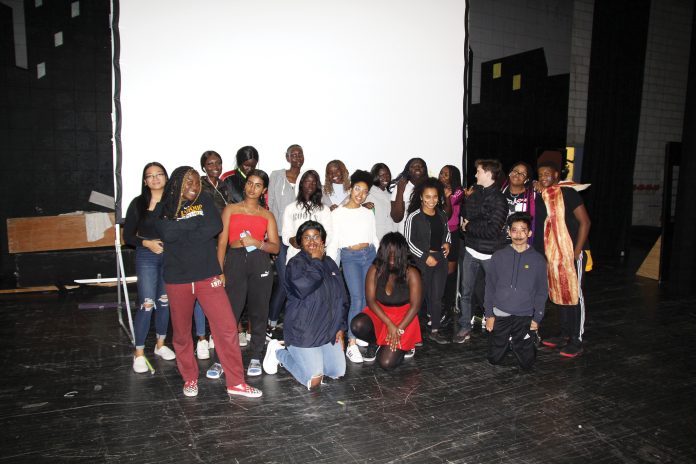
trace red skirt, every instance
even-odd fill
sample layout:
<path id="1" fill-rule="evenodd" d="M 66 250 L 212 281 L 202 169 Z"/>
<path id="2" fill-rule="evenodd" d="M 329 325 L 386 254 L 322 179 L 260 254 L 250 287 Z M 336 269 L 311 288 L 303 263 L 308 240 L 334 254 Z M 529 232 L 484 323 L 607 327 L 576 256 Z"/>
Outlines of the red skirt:
<path id="1" fill-rule="evenodd" d="M 406 328 L 404 333 L 401 337 L 401 343 L 400 350 L 408 351 L 414 348 L 415 344 L 422 341 L 418 316 L 417 314 Z M 371 319 L 375 328 L 377 344 L 384 346 L 388 345 L 386 338 L 388 332 L 387 325 L 367 306 L 362 312 L 368 315 Z M 410 304 L 406 304 L 402 306 L 385 306 L 378 302 L 379 305 L 391 321 L 398 325 L 402 321 L 410 308 Z"/>

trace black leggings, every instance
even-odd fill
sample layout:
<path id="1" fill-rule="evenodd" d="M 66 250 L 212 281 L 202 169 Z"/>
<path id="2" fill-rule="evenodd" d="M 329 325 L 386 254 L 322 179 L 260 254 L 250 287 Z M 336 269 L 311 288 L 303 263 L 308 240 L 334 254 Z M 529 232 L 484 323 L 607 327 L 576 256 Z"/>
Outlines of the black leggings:
<path id="1" fill-rule="evenodd" d="M 363 312 L 354 317 L 351 323 L 351 330 L 356 337 L 369 343 L 374 345 L 377 343 L 376 338 L 375 328 L 371 318 Z M 406 351 L 398 349 L 393 352 L 388 346 L 382 345 L 377 354 L 376 360 L 379 366 L 386 370 L 393 369 L 402 363 L 405 355 Z"/>
<path id="2" fill-rule="evenodd" d="M 229 248 L 226 255 L 224 270 L 226 282 L 226 289 L 236 320 L 240 320 L 243 309 L 247 306 L 252 335 L 250 350 L 251 359 L 262 360 L 266 334 L 266 326 L 269 309 L 269 303 L 273 282 L 272 264 L 268 254 L 259 250 L 248 252 L 243 248 Z"/>

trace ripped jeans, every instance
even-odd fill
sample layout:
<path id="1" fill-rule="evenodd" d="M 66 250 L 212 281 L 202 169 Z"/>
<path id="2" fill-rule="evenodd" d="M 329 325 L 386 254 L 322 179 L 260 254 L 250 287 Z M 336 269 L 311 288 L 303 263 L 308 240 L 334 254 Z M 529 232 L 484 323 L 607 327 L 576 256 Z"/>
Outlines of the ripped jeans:
<path id="1" fill-rule="evenodd" d="M 134 326 L 135 345 L 136 349 L 144 349 L 145 340 L 150 329 L 150 324 L 153 312 L 155 313 L 155 322 L 157 339 L 165 339 L 168 330 L 169 318 L 169 303 L 163 278 L 163 254 L 155 254 L 145 247 L 136 247 L 136 269 L 139 307 L 135 315 Z"/>

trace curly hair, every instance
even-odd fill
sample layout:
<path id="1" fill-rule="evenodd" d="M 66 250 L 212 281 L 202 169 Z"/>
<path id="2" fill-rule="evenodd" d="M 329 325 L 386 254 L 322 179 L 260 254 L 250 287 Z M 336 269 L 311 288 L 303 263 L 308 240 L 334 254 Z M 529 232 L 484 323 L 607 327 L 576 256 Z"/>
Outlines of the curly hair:
<path id="1" fill-rule="evenodd" d="M 343 179 L 343 187 L 345 191 L 349 190 L 350 186 L 350 175 L 345 165 L 342 161 L 338 160 L 333 160 L 328 162 L 326 166 L 325 179 L 323 190 L 324 193 L 329 195 L 333 194 L 333 185 L 329 178 L 329 168 L 332 166 L 337 167 L 341 171 Z"/>
<path id="2" fill-rule="evenodd" d="M 422 201 L 421 197 L 425 189 L 432 188 L 436 189 L 438 193 L 438 207 L 442 209 L 444 205 L 444 201 L 445 197 L 443 184 L 436 178 L 432 177 L 428 177 L 413 189 L 408 210 L 408 214 L 422 208 Z"/>
<path id="3" fill-rule="evenodd" d="M 395 274 L 398 282 L 405 282 L 409 263 L 409 248 L 406 240 L 404 236 L 397 232 L 389 232 L 381 239 L 374 264 L 377 270 L 375 277 L 376 281 L 384 275 L 391 273 Z M 394 258 L 394 265 L 390 266 L 389 259 L 392 254 Z"/>
<path id="4" fill-rule="evenodd" d="M 304 172 L 300 179 L 298 184 L 297 205 L 302 205 L 309 215 L 315 209 L 323 209 L 322 198 L 322 187 L 318 173 L 314 170 L 309 170 Z M 306 200 L 303 195 L 302 184 L 309 175 L 314 176 L 316 183 L 316 187 L 315 191 L 311 193 L 310 197 Z"/>
<path id="5" fill-rule="evenodd" d="M 369 172 L 362 170 L 356 170 L 350 177 L 350 187 L 353 187 L 356 183 L 361 182 L 365 183 L 369 188 L 372 184 L 372 180 L 373 180 L 372 176 Z"/>
<path id="6" fill-rule="evenodd" d="M 162 203 L 162 211 L 160 217 L 162 219 L 175 220 L 181 209 L 183 201 L 182 193 L 184 180 L 187 175 L 192 174 L 199 176 L 196 170 L 190 166 L 182 166 L 177 168 L 173 171 L 168 183 L 166 185 L 160 202 Z M 198 195 L 193 203 L 197 201 L 200 195 L 200 191 Z"/>

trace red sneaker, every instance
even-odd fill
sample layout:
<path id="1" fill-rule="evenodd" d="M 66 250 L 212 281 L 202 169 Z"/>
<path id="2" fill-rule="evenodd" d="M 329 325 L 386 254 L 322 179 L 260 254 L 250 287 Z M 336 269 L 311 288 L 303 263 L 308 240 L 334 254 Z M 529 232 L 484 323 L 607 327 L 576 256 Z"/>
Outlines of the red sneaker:
<path id="1" fill-rule="evenodd" d="M 231 395 L 235 395 L 242 396 L 250 398 L 257 398 L 262 396 L 262 391 L 249 385 L 245 383 L 243 383 L 236 386 L 227 388 L 227 393 Z"/>

